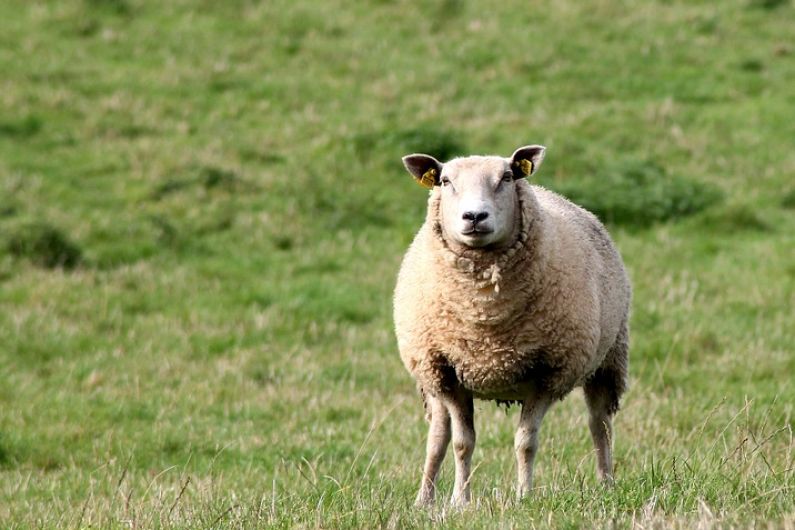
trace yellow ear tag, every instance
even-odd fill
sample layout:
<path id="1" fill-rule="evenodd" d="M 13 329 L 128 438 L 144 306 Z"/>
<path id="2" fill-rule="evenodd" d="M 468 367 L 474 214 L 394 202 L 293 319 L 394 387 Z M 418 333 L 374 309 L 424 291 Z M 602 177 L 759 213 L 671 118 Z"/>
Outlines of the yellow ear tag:
<path id="1" fill-rule="evenodd" d="M 516 165 L 523 173 L 526 177 L 527 176 L 531 175 L 533 170 L 533 164 L 531 160 L 525 159 L 517 161 Z"/>
<path id="2" fill-rule="evenodd" d="M 422 186 L 428 189 L 432 189 L 436 181 L 437 169 L 431 168 L 424 173 L 419 179 L 415 178 L 416 182 Z"/>

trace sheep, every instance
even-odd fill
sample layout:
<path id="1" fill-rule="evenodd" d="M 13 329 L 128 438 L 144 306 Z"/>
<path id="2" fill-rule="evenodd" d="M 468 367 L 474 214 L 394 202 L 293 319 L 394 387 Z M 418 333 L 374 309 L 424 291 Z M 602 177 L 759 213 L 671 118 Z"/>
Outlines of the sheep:
<path id="1" fill-rule="evenodd" d="M 514 443 L 518 476 L 517 494 L 520 499 L 530 493 L 540 424 L 551 405 L 577 387 L 582 387 L 590 416 L 589 426 L 596 453 L 598 477 L 607 485 L 613 482 L 612 449 L 612 421 L 627 386 L 629 313 L 632 290 L 622 260 L 602 223 L 592 214 L 551 191 L 528 183 L 526 178 L 535 173 L 544 159 L 545 146 L 532 145 L 518 148 L 509 159 L 493 156 L 470 156 L 443 163 L 428 155 L 414 154 L 403 157 L 405 168 L 421 185 L 431 188 L 425 220 L 403 259 L 394 294 L 394 322 L 399 351 L 405 367 L 416 380 L 429 423 L 425 462 L 416 504 L 423 507 L 434 503 L 436 477 L 451 439 L 454 451 L 455 479 L 451 502 L 458 507 L 470 503 L 470 466 L 475 443 L 473 398 L 522 405 Z"/>

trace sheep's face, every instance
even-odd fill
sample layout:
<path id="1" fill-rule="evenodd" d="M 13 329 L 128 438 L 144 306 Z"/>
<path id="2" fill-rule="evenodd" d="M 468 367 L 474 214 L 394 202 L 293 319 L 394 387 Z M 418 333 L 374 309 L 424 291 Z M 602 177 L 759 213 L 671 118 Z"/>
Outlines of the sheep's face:
<path id="1" fill-rule="evenodd" d="M 504 159 L 496 157 L 468 157 L 451 161 L 444 166 L 440 178 L 441 193 L 440 206 L 441 223 L 446 236 L 464 246 L 477 248 L 504 243 L 512 234 L 515 221 L 517 204 L 514 179 L 509 162 Z"/>
<path id="2" fill-rule="evenodd" d="M 541 146 L 527 146 L 517 150 L 511 158 L 491 156 L 473 156 L 455 159 L 444 164 L 427 155 L 410 155 L 404 158 L 404 163 L 409 171 L 419 182 L 427 187 L 438 186 L 440 195 L 440 212 L 442 229 L 447 238 L 462 246 L 471 248 L 498 247 L 508 244 L 515 233 L 518 203 L 514 181 L 534 173 L 543 159 L 545 149 Z"/>

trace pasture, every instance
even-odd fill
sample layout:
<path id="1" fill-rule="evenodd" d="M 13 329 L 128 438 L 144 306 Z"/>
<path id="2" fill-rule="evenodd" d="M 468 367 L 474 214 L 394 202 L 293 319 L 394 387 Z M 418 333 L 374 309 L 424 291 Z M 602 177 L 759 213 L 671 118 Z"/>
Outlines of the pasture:
<path id="1" fill-rule="evenodd" d="M 359 2 L 81 0 L 49 1 L 6 0 L 0 4 L 0 525 L 4 528 L 495 528 L 795 528 L 795 148 L 795 7 L 789 0 L 540 2 L 375 0 Z M 596 481 L 585 406 L 579 390 L 551 409 L 542 428 L 533 499 L 514 501 L 513 432 L 518 415 L 489 403 L 477 403 L 472 508 L 464 511 L 412 509 L 423 458 L 426 426 L 415 386 L 398 358 L 391 322 L 391 293 L 402 254 L 424 218 L 426 194 L 402 168 L 400 156 L 419 150 L 443 159 L 469 153 L 508 154 L 527 143 L 545 144 L 548 155 L 534 182 L 565 194 L 603 218 L 622 253 L 634 285 L 630 359 L 631 386 L 615 423 L 616 486 L 606 492 Z M 452 460 L 443 465 L 440 499 L 450 496 Z"/>

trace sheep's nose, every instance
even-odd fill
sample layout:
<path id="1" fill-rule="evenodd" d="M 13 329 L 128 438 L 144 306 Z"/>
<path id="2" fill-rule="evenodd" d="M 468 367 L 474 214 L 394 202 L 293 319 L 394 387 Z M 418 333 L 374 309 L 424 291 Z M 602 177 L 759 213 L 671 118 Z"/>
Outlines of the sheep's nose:
<path id="1" fill-rule="evenodd" d="M 486 219 L 489 215 L 488 212 L 482 211 L 478 212 L 468 211 L 461 216 L 464 220 L 473 222 L 475 224 Z"/>

